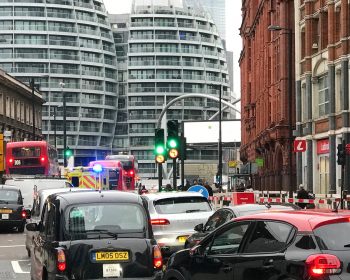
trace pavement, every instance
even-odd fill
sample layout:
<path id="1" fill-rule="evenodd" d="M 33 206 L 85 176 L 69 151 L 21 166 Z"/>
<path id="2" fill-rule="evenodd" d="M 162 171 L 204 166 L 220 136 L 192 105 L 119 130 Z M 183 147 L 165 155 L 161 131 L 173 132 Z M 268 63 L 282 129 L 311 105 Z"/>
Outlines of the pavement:
<path id="1" fill-rule="evenodd" d="M 25 247 L 25 240 L 26 234 L 15 231 L 4 230 L 0 229 L 0 280 L 13 280 L 11 279 L 30 280 L 30 261 L 27 255 Z"/>

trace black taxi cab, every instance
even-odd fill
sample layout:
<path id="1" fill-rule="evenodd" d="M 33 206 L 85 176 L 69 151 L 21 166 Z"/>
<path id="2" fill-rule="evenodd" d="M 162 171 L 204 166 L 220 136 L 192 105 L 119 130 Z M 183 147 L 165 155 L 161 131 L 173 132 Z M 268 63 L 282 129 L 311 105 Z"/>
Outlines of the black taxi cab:
<path id="1" fill-rule="evenodd" d="M 25 210 L 23 204 L 23 200 L 22 195 L 20 190 L 16 187 L 5 185 L 0 185 L 0 227 L 3 228 L 10 229 L 17 228 L 18 232 L 23 232 L 26 223 L 26 219 L 30 217 L 30 211 Z"/>
<path id="2" fill-rule="evenodd" d="M 48 197 L 43 207 L 42 217 L 39 223 L 30 223 L 25 227 L 30 231 L 38 231 L 31 254 L 31 279 L 37 280 L 48 279 L 109 279 L 132 278 L 155 279 L 160 278 L 163 264 L 161 252 L 153 236 L 149 213 L 142 197 L 136 194 L 116 191 L 94 191 L 90 192 L 74 192 L 53 194 Z"/>

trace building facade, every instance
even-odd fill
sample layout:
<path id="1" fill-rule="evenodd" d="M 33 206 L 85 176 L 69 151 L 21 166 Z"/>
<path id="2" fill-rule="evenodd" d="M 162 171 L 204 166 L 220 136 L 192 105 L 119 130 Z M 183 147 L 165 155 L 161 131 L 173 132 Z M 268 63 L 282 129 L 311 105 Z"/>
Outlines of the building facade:
<path id="1" fill-rule="evenodd" d="M 116 56 L 112 32 L 102 0 L 86 0 L 82 1 L 64 0 L 26 0 L 16 1 L 0 0 L 0 67 L 15 77 L 26 83 L 33 79 L 40 88 L 46 103 L 43 109 L 43 134 L 47 136 L 53 129 L 54 107 L 57 106 L 57 142 L 59 150 L 63 149 L 63 94 L 66 99 L 66 126 L 68 147 L 74 150 L 75 161 L 76 165 L 85 165 L 91 160 L 104 157 L 112 148 L 117 114 L 117 87 Z M 53 137 L 49 137 L 50 142 L 54 142 Z"/>
<path id="2" fill-rule="evenodd" d="M 293 63 L 294 57 L 288 56 L 293 54 L 293 42 L 291 38 L 294 31 L 294 1 L 282 0 L 262 0 L 256 1 L 242 0 L 242 7 L 243 17 L 240 32 L 243 42 L 243 47 L 240 58 L 241 80 L 241 107 L 242 129 L 242 143 L 240 152 L 241 160 L 253 171 L 252 165 L 257 166 L 257 173 L 253 175 L 253 188 L 264 190 L 290 190 L 295 189 L 295 162 L 292 147 L 295 118 L 294 93 L 294 78 Z"/>
<path id="3" fill-rule="evenodd" d="M 8 134 L 9 141 L 42 140 L 42 123 L 41 116 L 43 100 L 40 93 L 36 90 L 33 91 L 32 88 L 24 84 L 0 69 L 0 134 Z M 33 120 L 36 122 L 34 124 L 35 130 L 33 126 Z M 33 108 L 34 108 L 34 119 L 33 119 Z"/>
<path id="4" fill-rule="evenodd" d="M 213 20 L 217 27 L 220 36 L 224 41 L 226 38 L 226 0 L 185 0 L 188 6 L 195 6 L 201 5 L 211 16 Z"/>
<path id="5" fill-rule="evenodd" d="M 119 93 L 120 107 L 126 102 L 127 113 L 121 115 L 122 123 L 117 123 L 124 134 L 126 128 L 123 124 L 126 120 L 128 140 L 121 140 L 130 145 L 130 153 L 138 158 L 141 177 L 156 177 L 156 168 L 153 151 L 154 139 L 154 133 L 158 118 L 164 106 L 176 97 L 192 93 L 203 93 L 218 96 L 222 87 L 222 98 L 230 100 L 229 81 L 225 53 L 222 42 L 212 19 L 208 18 L 203 10 L 185 8 L 182 3 L 172 3 L 165 5 L 153 5 L 151 0 L 148 6 L 144 1 L 140 4 L 135 0 L 128 24 L 130 30 L 128 35 L 120 28 L 113 30 L 115 41 L 121 40 L 116 46 L 117 50 L 117 60 L 127 62 L 127 69 L 118 69 L 119 85 L 126 92 L 127 100 Z M 178 102 L 167 111 L 166 119 L 187 120 L 200 120 L 208 118 L 217 112 L 218 103 L 214 101 L 196 97 L 191 97 Z M 188 157 L 217 159 L 217 149 L 190 151 Z M 112 27 L 119 24 L 115 16 L 111 15 Z M 128 42 L 126 47 L 122 41 L 121 35 Z M 225 111 L 224 117 L 228 115 Z M 113 148 L 118 150 L 118 146 Z"/>
<path id="6" fill-rule="evenodd" d="M 307 188 L 315 193 L 340 193 L 341 185 L 341 168 L 337 163 L 337 145 L 344 141 L 344 145 L 350 143 L 349 116 L 349 58 L 350 54 L 349 43 L 350 34 L 349 11 L 349 2 L 345 0 L 327 1 L 311 1 L 295 0 L 296 33 L 296 132 L 297 140 L 306 141 L 306 151 L 297 153 L 297 181 L 304 184 Z M 347 155 L 344 178 L 344 188 L 350 191 L 350 176 L 348 169 L 350 165 L 349 158 Z"/>

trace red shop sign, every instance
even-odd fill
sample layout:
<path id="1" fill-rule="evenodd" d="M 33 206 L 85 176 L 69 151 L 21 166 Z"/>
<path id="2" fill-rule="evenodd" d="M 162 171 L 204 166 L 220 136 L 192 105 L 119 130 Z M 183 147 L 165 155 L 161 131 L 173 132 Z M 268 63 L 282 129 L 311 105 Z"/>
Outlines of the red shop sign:
<path id="1" fill-rule="evenodd" d="M 317 143 L 317 154 L 325 154 L 329 153 L 329 139 L 321 139 L 323 140 L 318 140 Z"/>

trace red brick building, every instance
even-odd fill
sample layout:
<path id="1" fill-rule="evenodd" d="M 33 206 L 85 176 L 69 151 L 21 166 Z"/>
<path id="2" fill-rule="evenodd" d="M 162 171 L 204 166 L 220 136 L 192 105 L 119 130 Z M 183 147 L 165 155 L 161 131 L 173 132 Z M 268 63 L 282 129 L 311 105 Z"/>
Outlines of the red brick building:
<path id="1" fill-rule="evenodd" d="M 269 190 L 289 190 L 295 188 L 295 159 L 291 148 L 293 139 L 292 130 L 295 124 L 294 61 L 294 39 L 294 1 L 284 0 L 242 0 L 242 7 L 243 20 L 240 31 L 243 42 L 243 48 L 240 59 L 241 79 L 241 91 L 242 135 L 241 158 L 244 163 L 256 163 L 260 158 L 257 174 L 253 175 L 252 185 L 254 189 Z M 270 30 L 269 26 L 279 27 L 280 30 Z M 292 53 L 292 57 L 287 56 Z"/>

